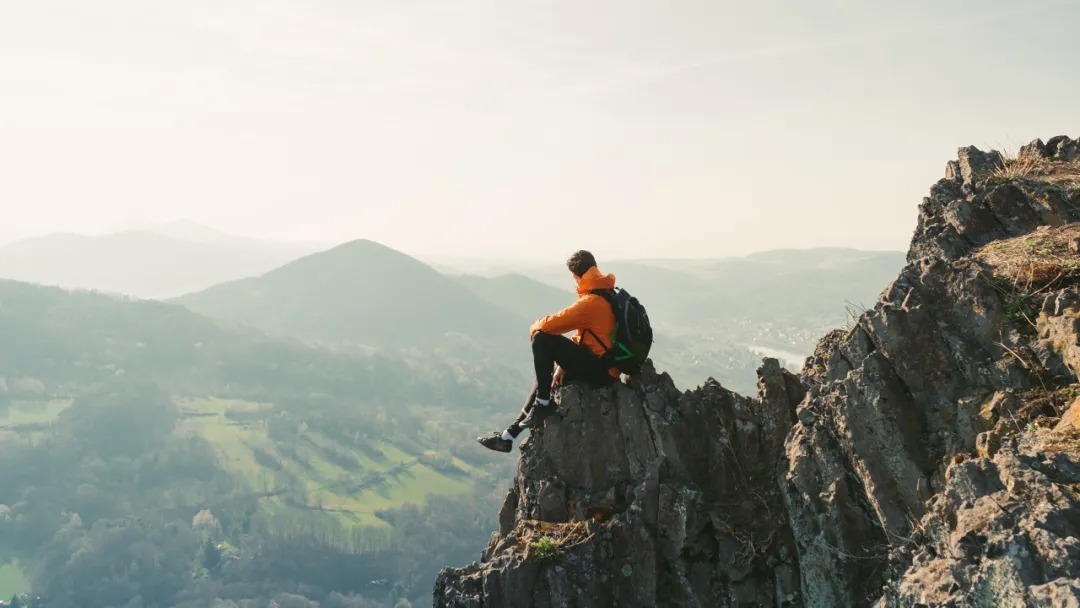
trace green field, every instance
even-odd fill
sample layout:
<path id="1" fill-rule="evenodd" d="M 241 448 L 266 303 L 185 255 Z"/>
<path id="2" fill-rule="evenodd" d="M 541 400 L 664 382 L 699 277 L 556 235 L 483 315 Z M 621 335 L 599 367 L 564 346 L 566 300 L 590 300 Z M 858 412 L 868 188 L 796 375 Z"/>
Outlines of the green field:
<path id="1" fill-rule="evenodd" d="M 71 399 L 57 399 L 45 401 L 15 401 L 6 408 L 0 410 L 0 427 L 11 431 L 20 426 L 50 423 L 54 421 L 63 409 L 70 405 Z"/>
<path id="2" fill-rule="evenodd" d="M 276 414 L 272 405 L 217 398 L 177 399 L 182 418 L 176 434 L 201 436 L 215 446 L 222 467 L 231 473 L 252 492 L 265 495 L 262 501 L 267 515 L 294 518 L 299 516 L 354 526 L 387 526 L 376 515 L 377 511 L 409 504 L 422 504 L 431 496 L 459 494 L 472 488 L 469 465 L 457 459 L 451 460 L 460 472 L 439 471 L 419 461 L 420 454 L 409 453 L 390 443 L 378 443 L 366 452 L 342 445 L 316 431 L 298 430 L 296 437 L 285 445 L 275 444 L 268 434 L 268 419 Z M 0 413 L 0 432 L 22 433 L 53 422 L 72 400 L 17 401 Z M 326 457 L 326 450 L 351 453 L 358 461 L 355 467 L 344 468 Z M 238 420 L 227 417 L 229 412 L 252 415 L 250 419 Z M 18 570 L 0 570 L 4 583 Z M 290 479 L 292 492 L 286 492 L 282 484 Z"/>
<path id="3" fill-rule="evenodd" d="M 241 401 L 208 398 L 178 401 L 185 418 L 176 432 L 201 436 L 216 446 L 223 467 L 245 483 L 251 491 L 266 495 L 262 500 L 267 515 L 291 518 L 302 515 L 353 526 L 387 526 L 376 515 L 376 511 L 402 506 L 409 503 L 422 504 L 431 496 L 468 492 L 472 486 L 469 476 L 470 466 L 456 458 L 451 462 L 461 471 L 448 473 L 437 470 L 419 461 L 420 454 L 411 454 L 389 443 L 375 444 L 372 454 L 350 449 L 315 431 L 298 430 L 296 437 L 285 445 L 275 444 L 269 436 L 267 418 L 273 415 L 272 406 Z M 356 457 L 357 466 L 347 469 L 325 457 L 327 448 L 349 453 Z M 229 411 L 254 413 L 266 410 L 266 415 L 249 421 L 230 420 L 225 414 Z M 294 480 L 291 492 L 283 485 L 288 478 Z"/>
<path id="4" fill-rule="evenodd" d="M 24 574 L 17 560 L 0 565 L 0 598 L 8 599 L 15 595 L 25 593 L 29 590 L 29 583 Z"/>

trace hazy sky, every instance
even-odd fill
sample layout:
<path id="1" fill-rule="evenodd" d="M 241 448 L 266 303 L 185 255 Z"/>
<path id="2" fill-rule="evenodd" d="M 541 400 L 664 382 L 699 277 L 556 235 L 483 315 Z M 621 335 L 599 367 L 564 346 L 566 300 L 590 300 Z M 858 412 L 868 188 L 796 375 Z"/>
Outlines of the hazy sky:
<path id="1" fill-rule="evenodd" d="M 1080 3 L 1072 1 L 958 1 L 720 0 L 371 1 L 355 0 L 0 0 L 0 240 L 58 231 L 94 232 L 186 217 L 230 232 L 272 238 L 329 241 L 366 237 L 412 253 L 542 257 L 585 246 L 604 256 L 717 256 L 780 247 L 827 245 L 905 249 L 914 226 L 917 204 L 960 145 L 1015 146 L 1033 138 L 1080 134 L 1080 51 L 1076 45 Z"/>

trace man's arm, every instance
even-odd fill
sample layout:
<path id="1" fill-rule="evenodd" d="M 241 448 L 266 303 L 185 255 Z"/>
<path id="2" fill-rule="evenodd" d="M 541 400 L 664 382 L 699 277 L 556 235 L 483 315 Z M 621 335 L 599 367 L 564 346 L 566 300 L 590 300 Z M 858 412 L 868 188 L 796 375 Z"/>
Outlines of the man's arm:
<path id="1" fill-rule="evenodd" d="M 540 318 L 530 326 L 530 337 L 539 331 L 557 335 L 561 335 L 584 327 L 587 307 L 586 300 L 581 298 L 559 312 Z"/>

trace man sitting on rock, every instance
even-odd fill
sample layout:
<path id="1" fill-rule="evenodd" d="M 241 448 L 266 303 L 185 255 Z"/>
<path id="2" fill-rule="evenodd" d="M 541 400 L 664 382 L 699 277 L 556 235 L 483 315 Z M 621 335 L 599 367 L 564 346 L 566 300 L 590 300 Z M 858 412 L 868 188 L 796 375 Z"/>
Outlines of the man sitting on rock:
<path id="1" fill-rule="evenodd" d="M 582 381 L 595 388 L 604 387 L 620 377 L 618 370 L 610 367 L 601 359 L 610 348 L 616 322 L 611 305 L 603 296 L 593 294 L 591 290 L 614 290 L 615 276 L 601 273 L 592 254 L 582 250 L 575 253 L 566 262 L 577 286 L 578 299 L 568 307 L 554 314 L 537 320 L 530 328 L 536 383 L 519 416 L 505 431 L 492 433 L 478 438 L 479 443 L 489 449 L 502 452 L 510 452 L 515 438 L 526 428 L 535 428 L 557 409 L 551 401 L 551 392 L 553 387 L 569 381 Z M 562 335 L 571 331 L 577 331 L 572 340 Z"/>

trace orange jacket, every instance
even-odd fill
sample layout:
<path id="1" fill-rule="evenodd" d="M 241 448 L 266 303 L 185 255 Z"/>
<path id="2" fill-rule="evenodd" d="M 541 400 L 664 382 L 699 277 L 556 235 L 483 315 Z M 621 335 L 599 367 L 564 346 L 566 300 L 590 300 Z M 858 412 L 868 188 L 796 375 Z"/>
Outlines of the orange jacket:
<path id="1" fill-rule="evenodd" d="M 616 320 L 610 304 L 601 296 L 588 292 L 598 289 L 614 289 L 616 276 L 603 274 L 594 266 L 587 271 L 578 284 L 577 290 L 579 298 L 572 304 L 559 312 L 539 319 L 530 326 L 530 336 L 539 331 L 552 334 L 560 335 L 576 330 L 574 342 L 583 344 L 598 356 L 603 356 L 611 344 L 611 339 L 615 329 Z M 610 373 L 618 378 L 619 372 L 613 368 Z"/>

